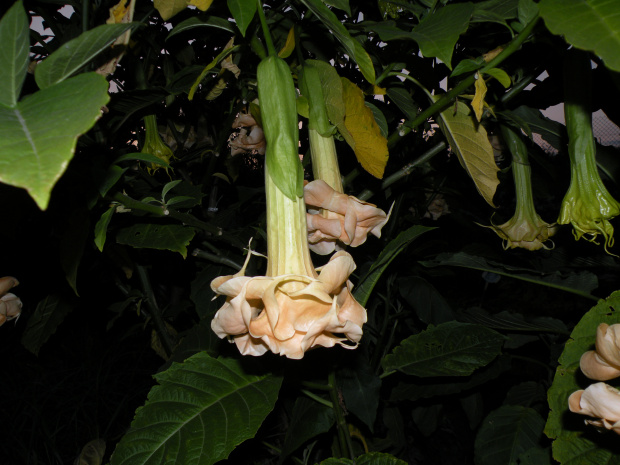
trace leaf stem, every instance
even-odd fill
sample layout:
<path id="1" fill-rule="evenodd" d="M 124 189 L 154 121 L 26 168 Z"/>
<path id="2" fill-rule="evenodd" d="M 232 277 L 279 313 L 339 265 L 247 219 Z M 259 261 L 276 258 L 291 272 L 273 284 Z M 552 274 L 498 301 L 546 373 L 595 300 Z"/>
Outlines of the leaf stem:
<path id="1" fill-rule="evenodd" d="M 328 376 L 328 381 L 330 388 L 330 397 L 333 405 L 333 409 L 335 413 L 339 440 L 342 454 L 353 460 L 354 458 L 351 437 L 349 431 L 340 402 L 338 390 L 335 377 L 335 372 L 333 369 Z"/>
<path id="2" fill-rule="evenodd" d="M 192 256 L 205 259 L 215 263 L 221 264 L 229 267 L 239 271 L 242 269 L 242 265 L 226 257 L 222 257 L 215 254 L 210 253 L 197 248 L 192 252 Z"/>
<path id="3" fill-rule="evenodd" d="M 149 310 L 156 331 L 162 344 L 162 346 L 167 356 L 171 355 L 173 351 L 173 343 L 167 330 L 164 321 L 162 317 L 160 308 L 158 307 L 146 268 L 144 266 L 136 264 L 136 268 L 143 290 L 145 297 L 145 302 Z"/>
<path id="4" fill-rule="evenodd" d="M 262 4 L 261 0 L 257 0 L 258 8 L 257 6 L 258 13 L 263 31 L 263 33 L 267 47 L 268 55 L 271 56 L 278 56 L 274 46 L 269 29 L 267 23 Z"/>
<path id="5" fill-rule="evenodd" d="M 331 409 L 335 408 L 334 407 L 332 403 L 333 402 L 328 401 L 306 389 L 302 389 L 301 392 L 312 399 L 321 404 Z"/>

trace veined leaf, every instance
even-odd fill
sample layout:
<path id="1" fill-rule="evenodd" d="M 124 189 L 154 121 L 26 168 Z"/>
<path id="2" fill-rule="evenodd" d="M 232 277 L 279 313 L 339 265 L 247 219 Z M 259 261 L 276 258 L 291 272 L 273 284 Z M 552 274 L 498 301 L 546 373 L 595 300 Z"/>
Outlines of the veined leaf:
<path id="1" fill-rule="evenodd" d="M 311 10 L 330 31 L 344 47 L 348 55 L 356 62 L 365 78 L 373 85 L 375 81 L 375 73 L 372 61 L 360 42 L 353 38 L 345 27 L 331 10 L 319 0 L 301 0 L 303 4 Z"/>
<path id="2" fill-rule="evenodd" d="M 509 75 L 503 70 L 499 68 L 492 68 L 484 72 L 493 77 L 505 87 L 503 88 L 507 88 L 512 85 L 512 81 Z"/>
<path id="3" fill-rule="evenodd" d="M 204 12 L 208 10 L 208 9 L 211 5 L 213 1 L 214 0 L 189 0 L 188 6 L 189 5 L 196 6 L 196 8 Z"/>
<path id="4" fill-rule="evenodd" d="M 322 433 L 328 432 L 335 422 L 335 416 L 334 409 L 328 407 L 306 397 L 298 397 L 293 408 L 290 421 L 288 425 L 286 435 L 282 449 L 281 462 L 286 457 L 292 453 L 307 441 Z"/>
<path id="5" fill-rule="evenodd" d="M 562 0 L 542 0 L 539 4 L 540 14 L 548 28 L 552 33 L 564 36 L 567 42 L 578 48 L 594 52 L 602 58 L 608 68 L 620 72 L 620 23 L 619 4 L 613 0 L 573 0 L 569 2 Z"/>
<path id="6" fill-rule="evenodd" d="M 473 4 L 469 3 L 461 4 L 449 4 L 442 8 L 435 11 L 423 19 L 420 23 L 410 34 L 413 39 L 419 44 L 422 54 L 426 57 L 436 57 L 446 64 L 450 70 L 452 69 L 451 62 L 453 52 L 456 42 L 461 34 L 465 32 L 469 25 L 470 18 L 474 10 Z"/>
<path id="7" fill-rule="evenodd" d="M 27 96 L 13 108 L 0 105 L 0 181 L 15 186 L 25 188 L 42 210 L 47 208 L 52 188 L 65 170 L 74 153 L 77 137 L 90 129 L 101 114 L 101 107 L 108 102 L 108 83 L 105 78 L 94 73 L 87 73 L 75 77 Z"/>
<path id="8" fill-rule="evenodd" d="M 0 104 L 12 107 L 16 106 L 26 74 L 29 58 L 29 28 L 28 19 L 22 3 L 18 0 L 0 20 L 0 42 L 2 46 L 2 53 L 0 53 Z"/>
<path id="9" fill-rule="evenodd" d="M 366 106 L 363 93 L 358 87 L 346 78 L 341 78 L 343 86 L 343 99 L 345 106 L 345 115 L 344 124 L 346 131 L 341 133 L 353 150 L 358 160 L 364 169 L 377 178 L 382 179 L 388 159 L 387 139 L 382 134 L 371 109 Z"/>
<path id="10" fill-rule="evenodd" d="M 318 70 L 319 77 L 325 101 L 328 117 L 332 124 L 340 128 L 344 127 L 345 107 L 343 96 L 343 84 L 335 68 L 328 63 L 320 60 L 307 60 L 312 66 Z"/>
<path id="11" fill-rule="evenodd" d="M 178 13 L 186 8 L 189 4 L 189 0 L 154 0 L 154 6 L 158 11 L 163 20 L 166 21 L 168 20 Z"/>
<path id="12" fill-rule="evenodd" d="M 494 207 L 493 198 L 499 183 L 497 175 L 499 169 L 496 164 L 493 153 L 493 149 L 488 139 L 487 133 L 483 126 L 477 123 L 471 115 L 467 105 L 461 102 L 457 102 L 456 112 L 452 106 L 442 112 L 438 115 L 437 120 L 444 135 L 448 139 L 451 149 L 457 155 L 461 165 L 471 177 L 475 184 L 478 191 L 487 202 Z"/>
<path id="13" fill-rule="evenodd" d="M 76 72 L 115 41 L 117 37 L 133 27 L 133 23 L 123 23 L 121 24 L 104 24 L 84 33 L 63 45 L 39 64 L 35 69 L 35 81 L 42 90 L 66 79 Z"/>
<path id="14" fill-rule="evenodd" d="M 357 457 L 355 461 L 345 458 L 330 458 L 321 462 L 319 465 L 405 465 L 407 463 L 389 454 L 377 452 L 371 452 Z"/>
<path id="15" fill-rule="evenodd" d="M 477 72 L 477 78 L 475 84 L 475 94 L 473 99 L 471 103 L 473 109 L 476 116 L 477 121 L 480 122 L 484 111 L 484 101 L 487 91 L 487 87 L 485 82 L 482 76 Z"/>
<path id="16" fill-rule="evenodd" d="M 112 206 L 105 211 L 100 218 L 96 224 L 94 231 L 95 235 L 94 241 L 99 251 L 102 252 L 104 247 L 107 235 L 107 230 L 112 217 L 115 210 L 117 206 Z"/>
<path id="17" fill-rule="evenodd" d="M 535 409 L 520 406 L 505 405 L 490 413 L 484 420 L 477 435 L 475 443 L 475 461 L 477 465 L 517 464 L 520 456 L 531 449 L 537 448 L 544 426 L 544 420 Z"/>
<path id="18" fill-rule="evenodd" d="M 33 315 L 30 316 L 28 322 L 21 339 L 22 345 L 32 353 L 38 355 L 40 349 L 45 342 L 55 333 L 57 328 L 64 320 L 67 315 L 72 311 L 74 307 L 57 295 L 49 295 L 38 303 Z"/>
<path id="19" fill-rule="evenodd" d="M 382 365 L 386 372 L 397 370 L 406 374 L 421 377 L 452 376 L 467 376 L 471 374 L 478 368 L 485 366 L 501 353 L 501 348 L 505 340 L 504 336 L 486 327 L 453 321 L 438 325 L 406 339 L 389 354 L 384 359 Z"/>
<path id="20" fill-rule="evenodd" d="M 243 37 L 245 33 L 257 10 L 257 2 L 254 0 L 227 0 L 227 4 L 230 11 L 237 24 L 237 25 Z"/>
<path id="21" fill-rule="evenodd" d="M 139 224 L 119 230 L 116 239 L 118 243 L 129 245 L 136 248 L 151 248 L 161 250 L 168 250 L 180 253 L 185 259 L 187 255 L 187 248 L 196 231 L 192 228 L 180 225 Z"/>
<path id="22" fill-rule="evenodd" d="M 248 375 L 244 370 L 240 361 L 231 359 L 214 359 L 202 352 L 191 357 L 181 364 L 175 363 L 166 371 L 155 375 L 158 385 L 151 389 L 146 404 L 138 409 L 129 431 L 120 441 L 110 461 L 111 465 L 160 465 L 164 464 L 209 465 L 226 458 L 238 444 L 254 436 L 264 419 L 274 406 L 283 379 L 273 375 L 260 376 Z"/>
<path id="23" fill-rule="evenodd" d="M 354 290 L 354 298 L 363 306 L 365 306 L 371 293 L 379 278 L 388 266 L 405 247 L 420 235 L 435 228 L 424 227 L 420 225 L 416 225 L 402 232 L 386 246 L 368 271 L 359 281 Z"/>

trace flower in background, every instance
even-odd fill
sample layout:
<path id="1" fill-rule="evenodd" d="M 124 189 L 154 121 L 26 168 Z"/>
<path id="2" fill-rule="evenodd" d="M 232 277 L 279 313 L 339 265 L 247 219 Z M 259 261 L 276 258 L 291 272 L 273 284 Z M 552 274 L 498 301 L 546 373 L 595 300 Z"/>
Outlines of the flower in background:
<path id="1" fill-rule="evenodd" d="M 174 155 L 171 149 L 165 144 L 160 136 L 155 115 L 147 115 L 144 118 L 146 132 L 144 145 L 140 153 L 144 153 L 153 155 L 159 159 L 167 165 L 169 164 Z M 147 169 L 149 174 L 153 174 L 164 165 L 159 165 L 155 163 L 151 163 Z M 166 166 L 164 171 L 168 172 L 168 167 Z"/>
<path id="2" fill-rule="evenodd" d="M 231 155 L 235 155 L 248 152 L 254 152 L 265 156 L 266 144 L 264 134 L 262 129 L 251 114 L 247 113 L 240 113 L 234 121 L 232 127 L 240 130 L 238 134 L 235 138 L 230 140 L 229 144 L 231 148 Z"/>
<path id="3" fill-rule="evenodd" d="M 4 277 L 0 279 L 0 326 L 5 323 L 5 322 L 19 317 L 22 307 L 22 301 L 15 295 L 8 292 L 11 289 L 20 283 L 14 277 Z"/>
<path id="4" fill-rule="evenodd" d="M 588 378 L 600 381 L 606 381 L 620 376 L 620 324 L 610 325 L 602 323 L 598 326 L 595 346 L 596 350 L 586 352 L 581 356 L 580 365 L 582 371 Z"/>
<path id="5" fill-rule="evenodd" d="M 584 390 L 580 390 L 573 393 L 569 398 L 569 409 L 573 412 L 595 418 L 585 420 L 585 423 L 601 428 L 614 431 L 615 433 L 620 434 L 620 391 L 604 383 L 600 382 L 589 386 Z"/>

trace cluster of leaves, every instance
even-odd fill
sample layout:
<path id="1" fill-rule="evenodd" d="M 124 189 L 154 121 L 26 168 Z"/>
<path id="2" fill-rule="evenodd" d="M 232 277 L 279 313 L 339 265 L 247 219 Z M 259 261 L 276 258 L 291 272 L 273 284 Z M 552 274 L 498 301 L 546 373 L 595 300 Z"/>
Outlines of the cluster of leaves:
<path id="1" fill-rule="evenodd" d="M 369 310 L 362 343 L 356 351 L 314 349 L 298 362 L 272 356 L 244 359 L 211 332 L 210 321 L 221 302 L 212 300 L 211 279 L 239 271 L 248 242 L 261 253 L 266 249 L 262 159 L 253 153 L 230 157 L 231 125 L 240 111 L 252 112 L 258 119 L 256 69 L 265 52 L 254 0 L 122 2 L 110 1 L 26 0 L 7 6 L 0 27 L 4 52 L 0 56 L 0 189 L 3 193 L 3 273 L 18 276 L 26 311 L 16 327 L 1 327 L 0 342 L 10 360 L 2 379 L 2 463 L 68 463 L 76 457 L 88 464 L 235 463 L 401 464 L 405 463 L 548 464 L 553 458 L 565 464 L 588 451 L 590 463 L 619 460 L 620 454 L 608 437 L 588 435 L 581 424 L 566 418 L 566 396 L 579 384 L 575 351 L 568 346 L 554 383 L 557 361 L 573 328 L 593 302 L 617 289 L 618 264 L 593 244 L 575 243 L 569 232 L 558 234 L 554 251 L 503 251 L 493 232 L 480 228 L 497 205 L 499 217 L 514 212 L 514 192 L 505 174 L 507 152 L 495 153 L 489 139 L 502 123 L 520 128 L 529 137 L 540 136 L 560 153 L 553 157 L 528 140 L 538 212 L 553 219 L 569 181 L 565 126 L 545 118 L 541 110 L 562 102 L 562 57 L 570 44 L 593 52 L 595 104 L 618 124 L 619 24 L 613 22 L 612 2 L 581 0 L 568 9 L 562 0 L 409 1 L 262 1 L 275 44 L 294 71 L 308 58 L 331 64 L 341 77 L 341 94 L 327 98 L 346 115 L 335 129 L 346 191 L 394 210 L 381 237 L 352 252 L 358 265 L 353 294 Z M 613 322 L 616 297 L 599 306 L 572 333 L 580 351 L 592 343 L 597 317 Z M 617 191 L 618 165 L 615 149 L 598 145 L 597 162 L 611 191 Z M 159 139 L 174 155 L 163 158 L 144 141 L 154 116 Z M 259 274 L 265 261 L 252 259 L 246 274 Z M 302 117 L 300 152 L 305 155 L 309 147 Z M 95 71 L 119 63 L 107 80 Z M 305 176 L 313 171 L 304 155 Z M 130 40 L 114 42 L 130 30 Z"/>

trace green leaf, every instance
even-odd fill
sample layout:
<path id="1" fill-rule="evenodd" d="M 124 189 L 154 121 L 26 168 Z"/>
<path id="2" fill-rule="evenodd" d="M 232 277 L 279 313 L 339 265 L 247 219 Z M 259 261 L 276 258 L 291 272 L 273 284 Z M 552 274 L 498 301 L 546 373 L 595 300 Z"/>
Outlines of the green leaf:
<path id="1" fill-rule="evenodd" d="M 318 70 L 319 78 L 320 79 L 326 106 L 328 117 L 332 124 L 340 128 L 343 126 L 345 115 L 345 105 L 343 99 L 343 84 L 335 68 L 328 63 L 320 60 L 307 60 L 312 66 Z"/>
<path id="2" fill-rule="evenodd" d="M 359 280 L 357 285 L 354 290 L 354 298 L 363 306 L 365 306 L 373 289 L 380 277 L 387 267 L 396 257 L 401 252 L 414 240 L 422 234 L 435 228 L 433 228 L 416 225 L 402 232 L 385 247 L 366 274 Z"/>
<path id="3" fill-rule="evenodd" d="M 162 190 L 162 199 L 166 199 L 165 198 L 169 191 L 183 181 L 181 180 L 175 180 L 169 182 L 165 184 Z"/>
<path id="4" fill-rule="evenodd" d="M 509 19 L 516 18 L 518 14 L 518 0 L 486 0 L 474 4 L 475 9 L 474 12 L 474 19 L 478 21 L 493 21 L 500 22 L 505 24 L 505 21 Z"/>
<path id="5" fill-rule="evenodd" d="M 104 212 L 96 224 L 94 232 L 95 236 L 94 241 L 99 251 L 102 252 L 105 244 L 107 234 L 107 230 L 112 217 L 115 210 L 117 206 L 113 206 Z"/>
<path id="6" fill-rule="evenodd" d="M 161 250 L 168 250 L 180 253 L 185 259 L 187 255 L 187 247 L 195 233 L 195 229 L 179 225 L 138 224 L 119 230 L 116 239 L 118 243 L 128 245 L 137 248 L 151 248 Z"/>
<path id="7" fill-rule="evenodd" d="M 303 4 L 311 10 L 330 31 L 343 46 L 350 57 L 356 62 L 367 81 L 374 85 L 375 79 L 375 73 L 371 58 L 360 43 L 350 35 L 348 31 L 333 12 L 319 0 L 301 0 Z"/>
<path id="8" fill-rule="evenodd" d="M 450 376 L 468 376 L 478 368 L 485 366 L 501 353 L 501 348 L 505 339 L 501 334 L 482 326 L 453 321 L 438 325 L 406 339 L 389 354 L 384 359 L 382 365 L 386 372 L 397 370 L 406 374 L 421 377 Z"/>
<path id="9" fill-rule="evenodd" d="M 582 354 L 593 348 L 596 338 L 596 332 L 600 323 L 611 325 L 620 323 L 620 291 L 615 291 L 609 298 L 600 301 L 586 313 L 575 327 L 559 359 L 559 364 L 554 377 L 552 385 L 548 392 L 548 398 L 550 413 L 545 428 L 545 434 L 555 440 L 553 444 L 553 457 L 562 464 L 576 463 L 585 464 L 620 464 L 620 454 L 614 454 L 611 450 L 616 450 L 617 436 L 590 434 L 592 427 L 584 424 L 582 415 L 570 413 L 568 407 L 568 398 L 573 392 L 586 387 L 590 382 L 580 373 L 579 364 Z"/>
<path id="10" fill-rule="evenodd" d="M 538 5 L 532 0 L 519 0 L 518 7 L 518 18 L 520 23 L 524 26 L 531 22 L 539 12 Z"/>
<path id="11" fill-rule="evenodd" d="M 386 139 L 388 135 L 388 124 L 385 116 L 381 110 L 375 105 L 369 102 L 365 102 L 365 104 L 372 112 L 374 118 L 380 130 L 381 134 Z"/>
<path id="12" fill-rule="evenodd" d="M 512 81 L 509 75 L 503 70 L 499 68 L 492 68 L 483 73 L 494 77 L 498 81 L 506 88 L 510 87 L 512 85 Z"/>
<path id="13" fill-rule="evenodd" d="M 257 2 L 254 0 L 227 0 L 227 4 L 230 11 L 237 24 L 237 25 L 241 33 L 245 38 L 245 33 L 257 10 Z"/>
<path id="14" fill-rule="evenodd" d="M 417 42 L 424 57 L 436 57 L 446 64 L 451 71 L 451 60 L 455 45 L 460 35 L 466 31 L 469 25 L 470 18 L 474 10 L 474 6 L 470 3 L 464 3 L 462 4 L 451 4 L 444 7 L 433 12 L 424 18 L 420 23 L 410 34 L 413 39 Z"/>
<path id="15" fill-rule="evenodd" d="M 260 425 L 274 406 L 283 379 L 273 375 L 256 376 L 247 374 L 239 360 L 227 359 L 214 359 L 203 352 L 190 357 L 182 364 L 175 363 L 166 371 L 155 375 L 158 385 L 151 389 L 146 404 L 138 409 L 129 431 L 121 440 L 111 458 L 110 465 L 140 465 L 181 464 L 210 465 L 226 458 L 237 445 L 255 435 Z"/>
<path id="16" fill-rule="evenodd" d="M 25 97 L 14 109 L 0 105 L 0 181 L 12 185 L 25 188 L 41 209 L 46 210 L 52 188 L 65 170 L 74 153 L 77 137 L 90 129 L 101 114 L 101 107 L 108 102 L 108 83 L 105 78 L 94 73 L 86 73 Z"/>
<path id="17" fill-rule="evenodd" d="M 377 452 L 372 452 L 356 457 L 355 461 L 344 458 L 330 458 L 321 462 L 320 465 L 407 465 L 405 462 L 389 454 Z"/>
<path id="18" fill-rule="evenodd" d="M 476 437 L 475 446 L 475 465 L 495 465 L 499 464 L 518 465 L 518 459 L 521 455 L 529 450 L 537 447 L 541 437 L 544 425 L 544 419 L 533 409 L 521 406 L 502 406 L 488 415 L 484 420 Z"/>
<path id="19" fill-rule="evenodd" d="M 89 441 L 82 449 L 81 453 L 76 459 L 74 463 L 76 465 L 101 465 L 103 462 L 103 458 L 105 454 L 106 445 L 104 440 L 100 439 L 94 439 L 96 440 Z"/>
<path id="20" fill-rule="evenodd" d="M 351 12 L 349 4 L 349 0 L 323 0 L 323 2 L 327 5 L 340 9 L 344 11 L 350 16 L 351 16 Z"/>
<path id="21" fill-rule="evenodd" d="M 125 23 L 121 24 L 105 24 L 85 32 L 78 37 L 66 43 L 35 67 L 35 81 L 41 89 L 47 88 L 68 78 L 113 43 L 116 38 L 132 27 L 133 23 Z"/>
<path id="22" fill-rule="evenodd" d="M 558 289 L 569 292 L 591 299 L 598 300 L 589 293 L 598 287 L 598 280 L 595 274 L 588 271 L 581 271 L 564 275 L 557 271 L 553 273 L 546 273 L 530 269 L 502 264 L 463 252 L 454 253 L 447 253 L 439 254 L 435 260 L 419 262 L 424 266 L 431 267 L 444 265 L 462 267 L 486 271 Z"/>
<path id="23" fill-rule="evenodd" d="M 227 343 L 218 338 L 211 328 L 211 318 L 201 320 L 189 330 L 179 335 L 181 340 L 175 348 L 169 359 L 159 371 L 167 370 L 173 363 L 181 363 L 192 356 L 200 352 L 205 352 L 212 357 L 217 357 L 222 344 Z"/>
<path id="24" fill-rule="evenodd" d="M 176 35 L 191 29 L 202 27 L 206 27 L 220 29 L 231 33 L 235 32 L 234 28 L 228 20 L 218 17 L 213 16 L 199 17 L 194 16 L 183 21 L 175 26 L 170 32 L 166 38 L 167 40 Z"/>
<path id="25" fill-rule="evenodd" d="M 473 180 L 478 191 L 489 205 L 495 207 L 493 200 L 499 181 L 497 174 L 499 170 L 495 162 L 493 150 L 484 127 L 476 122 L 474 117 L 470 115 L 470 110 L 464 102 L 457 102 L 456 110 L 451 106 L 438 115 L 437 120 L 444 135 L 447 139 L 453 152 L 457 155 L 461 165 Z"/>
<path id="26" fill-rule="evenodd" d="M 366 358 L 356 357 L 356 364 L 344 366 L 336 372 L 336 378 L 342 394 L 347 410 L 352 413 L 365 423 L 372 432 L 373 430 L 380 398 L 381 380 L 372 369 L 369 362 Z"/>
<path id="27" fill-rule="evenodd" d="M 306 397 L 298 397 L 295 402 L 289 423 L 287 427 L 285 440 L 282 448 L 281 459 L 285 458 L 292 453 L 306 442 L 320 434 L 329 431 L 335 422 L 335 414 L 333 409 L 319 403 Z"/>
<path id="28" fill-rule="evenodd" d="M 400 87 L 391 87 L 387 89 L 387 95 L 405 115 L 408 120 L 413 120 L 417 116 L 418 108 L 408 91 L 404 88 Z"/>
<path id="29" fill-rule="evenodd" d="M 539 4 L 540 14 L 549 30 L 554 34 L 563 35 L 566 41 L 578 48 L 595 52 L 605 63 L 607 67 L 615 71 L 620 71 L 620 22 L 617 2 L 608 0 L 574 0 L 568 3 L 563 0 L 542 0 Z"/>
<path id="30" fill-rule="evenodd" d="M 450 77 L 455 77 L 463 74 L 472 72 L 477 70 L 484 66 L 485 62 L 483 58 L 481 57 L 475 59 L 464 59 L 459 62 L 450 75 Z"/>
<path id="31" fill-rule="evenodd" d="M 16 106 L 26 74 L 29 60 L 29 25 L 27 16 L 21 1 L 17 1 L 0 20 L 0 42 L 2 46 L 2 53 L 0 53 L 0 104 L 12 107 Z"/>
<path id="32" fill-rule="evenodd" d="M 412 306 L 418 318 L 423 322 L 429 324 L 438 324 L 453 320 L 455 319 L 455 315 L 450 306 L 441 293 L 433 286 L 428 282 L 422 278 L 417 276 L 398 277 L 397 283 L 397 287 L 401 296 Z"/>
<path id="33" fill-rule="evenodd" d="M 391 40 L 412 39 L 410 33 L 397 27 L 396 22 L 389 20 L 380 22 L 366 21 L 359 23 L 359 26 L 363 27 L 364 31 L 370 33 L 378 34 L 380 39 L 386 42 Z"/>
<path id="34" fill-rule="evenodd" d="M 117 158 L 113 163 L 116 164 L 120 163 L 124 161 L 133 161 L 131 162 L 140 161 L 157 164 L 170 169 L 170 165 L 157 156 L 151 154 L 139 152 L 136 152 L 123 155 Z"/>
<path id="35" fill-rule="evenodd" d="M 416 378 L 414 383 L 402 382 L 398 383 L 393 390 L 390 399 L 395 401 L 404 400 L 411 401 L 419 399 L 430 398 L 438 396 L 446 396 L 461 392 L 469 391 L 494 379 L 510 370 L 511 367 L 510 356 L 502 355 L 488 365 L 477 370 L 470 376 L 466 377 L 456 377 L 428 378 L 424 379 Z"/>
<path id="36" fill-rule="evenodd" d="M 55 333 L 58 326 L 63 322 L 65 318 L 74 307 L 57 295 L 49 295 L 38 303 L 34 313 L 29 318 L 25 329 L 22 335 L 21 342 L 24 347 L 35 355 L 38 355 L 40 349 L 45 342 Z"/>
<path id="37" fill-rule="evenodd" d="M 166 21 L 168 20 L 178 13 L 185 9 L 189 4 L 189 0 L 154 0 L 153 5 L 158 11 L 163 20 Z"/>

